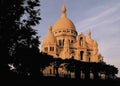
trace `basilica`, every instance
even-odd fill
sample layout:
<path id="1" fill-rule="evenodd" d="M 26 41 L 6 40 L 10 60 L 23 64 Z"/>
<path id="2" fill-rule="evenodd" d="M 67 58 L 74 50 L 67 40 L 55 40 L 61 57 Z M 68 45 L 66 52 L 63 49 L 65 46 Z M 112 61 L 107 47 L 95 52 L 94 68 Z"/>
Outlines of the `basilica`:
<path id="1" fill-rule="evenodd" d="M 87 34 L 87 36 L 86 36 L 81 32 L 82 33 L 78 33 L 74 24 L 67 16 L 66 11 L 67 11 L 65 6 L 63 4 L 61 11 L 61 17 L 57 20 L 53 26 L 49 26 L 47 35 L 45 36 L 41 44 L 40 48 L 40 52 L 45 53 L 54 58 L 56 59 L 48 66 L 41 70 L 43 75 L 46 76 L 52 76 L 57 77 L 55 76 L 66 77 L 76 78 L 78 77 L 82 79 L 88 79 L 88 78 L 92 79 L 96 79 L 100 78 L 101 79 L 113 78 L 117 77 L 114 75 L 117 74 L 117 68 L 113 67 L 115 66 L 107 65 L 103 60 L 104 57 L 98 52 L 98 44 L 96 40 L 92 39 L 90 29 L 88 29 Z M 59 60 L 57 59 L 61 59 L 61 61 Z"/>
<path id="2" fill-rule="evenodd" d="M 48 34 L 47 34 L 42 42 L 41 48 L 41 52 L 43 52 L 53 56 L 55 58 L 60 58 L 65 59 L 74 58 L 74 59 L 86 62 L 98 62 L 102 60 L 103 58 L 101 60 L 101 56 L 98 52 L 98 42 L 97 44 L 96 40 L 92 39 L 91 34 L 90 28 L 87 33 L 89 34 L 86 36 L 81 32 L 79 35 L 77 31 L 76 32 L 76 28 L 74 24 L 67 16 L 66 11 L 67 11 L 65 6 L 63 4 L 61 11 L 61 17 L 57 20 L 53 26 L 49 26 L 48 29 Z"/>

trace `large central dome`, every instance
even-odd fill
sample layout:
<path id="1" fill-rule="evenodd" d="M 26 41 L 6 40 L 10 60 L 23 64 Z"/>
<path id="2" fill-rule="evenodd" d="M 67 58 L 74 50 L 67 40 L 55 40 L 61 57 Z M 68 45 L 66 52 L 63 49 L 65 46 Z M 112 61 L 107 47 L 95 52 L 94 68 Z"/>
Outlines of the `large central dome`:
<path id="1" fill-rule="evenodd" d="M 53 32 L 60 30 L 71 30 L 76 31 L 75 25 L 73 23 L 68 17 L 67 19 L 66 13 L 66 9 L 64 5 L 62 7 L 62 13 L 61 18 L 57 20 L 58 21 L 54 24 L 53 28 Z"/>

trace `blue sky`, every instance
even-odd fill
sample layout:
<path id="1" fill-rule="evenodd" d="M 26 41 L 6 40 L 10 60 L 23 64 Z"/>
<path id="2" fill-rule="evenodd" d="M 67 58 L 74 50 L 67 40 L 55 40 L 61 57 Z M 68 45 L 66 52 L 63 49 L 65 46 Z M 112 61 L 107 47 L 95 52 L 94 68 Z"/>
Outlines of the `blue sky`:
<path id="1" fill-rule="evenodd" d="M 36 26 L 36 27 L 38 31 L 38 35 L 41 36 L 40 39 L 41 43 L 43 39 L 48 32 L 48 26 L 51 25 L 53 26 L 56 21 L 60 18 L 61 14 L 61 9 L 62 5 L 65 5 L 67 9 L 67 16 L 70 20 L 71 19 L 75 26 L 77 31 L 78 31 L 78 34 L 83 33 L 87 36 L 87 32 L 89 28 L 91 31 L 92 38 L 98 42 L 99 49 L 99 53 L 101 53 L 104 57 L 104 61 L 108 64 L 114 65 L 115 66 L 120 69 L 120 0 L 41 0 L 40 13 L 41 13 L 40 17 L 43 19 L 40 22 L 40 24 Z M 120 76 L 120 73 L 117 75 Z"/>

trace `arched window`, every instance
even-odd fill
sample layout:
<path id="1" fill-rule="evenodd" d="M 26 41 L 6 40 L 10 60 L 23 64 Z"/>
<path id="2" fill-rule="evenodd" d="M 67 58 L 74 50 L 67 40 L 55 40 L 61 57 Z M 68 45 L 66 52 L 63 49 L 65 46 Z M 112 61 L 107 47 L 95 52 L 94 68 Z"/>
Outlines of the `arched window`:
<path id="1" fill-rule="evenodd" d="M 83 46 L 83 39 L 84 38 L 80 37 L 80 46 Z"/>
<path id="2" fill-rule="evenodd" d="M 62 44 L 62 41 L 60 39 L 59 41 L 59 46 L 63 45 Z"/>
<path id="3" fill-rule="evenodd" d="M 83 57 L 84 51 L 80 51 L 80 60 L 83 60 Z"/>
<path id="4" fill-rule="evenodd" d="M 50 47 L 50 51 L 54 51 L 54 47 Z"/>
<path id="5" fill-rule="evenodd" d="M 63 40 L 63 47 L 64 45 L 64 38 Z"/>
<path id="6" fill-rule="evenodd" d="M 48 51 L 48 47 L 46 47 L 43 49 L 47 52 Z"/>
<path id="7" fill-rule="evenodd" d="M 88 54 L 88 62 L 92 61 L 91 60 L 91 59 L 90 56 L 91 58 L 91 53 L 89 51 Z"/>
<path id="8" fill-rule="evenodd" d="M 71 58 L 74 59 L 75 52 L 73 50 L 71 53 Z"/>
<path id="9" fill-rule="evenodd" d="M 73 40 L 71 40 L 71 43 L 73 43 Z"/>

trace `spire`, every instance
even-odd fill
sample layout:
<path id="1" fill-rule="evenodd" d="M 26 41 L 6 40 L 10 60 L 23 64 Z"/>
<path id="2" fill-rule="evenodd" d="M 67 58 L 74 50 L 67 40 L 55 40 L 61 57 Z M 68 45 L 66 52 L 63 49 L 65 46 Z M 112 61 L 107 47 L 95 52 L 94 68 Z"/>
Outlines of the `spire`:
<path id="1" fill-rule="evenodd" d="M 62 13 L 61 17 L 66 17 L 66 9 L 65 5 L 63 5 L 61 11 L 62 9 Z"/>
<path id="2" fill-rule="evenodd" d="M 52 26 L 50 24 L 48 27 L 49 32 L 51 33 L 52 31 Z"/>
<path id="3" fill-rule="evenodd" d="M 88 33 L 88 37 L 91 38 L 91 32 L 89 28 Z"/>

